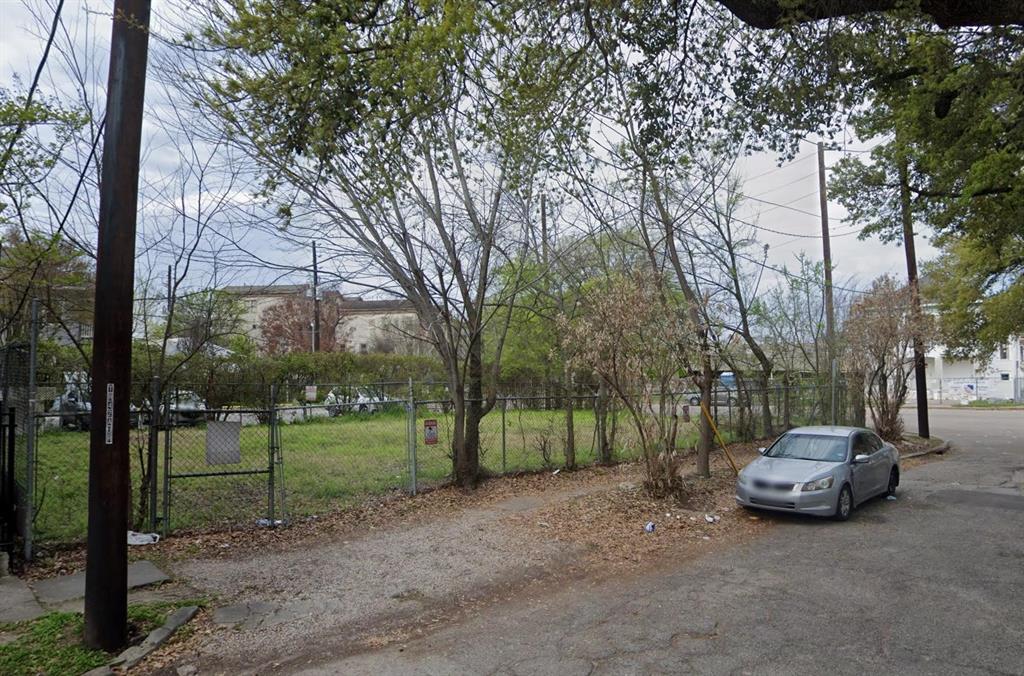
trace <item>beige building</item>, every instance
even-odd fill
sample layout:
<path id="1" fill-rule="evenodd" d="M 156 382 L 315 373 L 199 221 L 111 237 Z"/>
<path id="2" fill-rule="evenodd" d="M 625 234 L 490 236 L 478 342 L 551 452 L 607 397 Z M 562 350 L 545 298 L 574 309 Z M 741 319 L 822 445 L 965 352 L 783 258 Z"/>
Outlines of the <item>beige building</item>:
<path id="1" fill-rule="evenodd" d="M 410 303 L 404 300 L 370 300 L 343 296 L 336 291 L 321 292 L 321 303 L 336 302 L 339 312 L 339 324 L 336 334 L 340 348 L 356 353 L 391 352 L 406 354 L 420 354 L 425 351 L 422 342 L 410 337 L 420 334 L 418 318 Z M 243 304 L 242 319 L 244 332 L 259 345 L 263 345 L 262 324 L 264 311 L 289 299 L 311 297 L 310 284 L 282 284 L 278 285 L 253 285 L 224 287 L 224 291 L 238 296 Z"/>

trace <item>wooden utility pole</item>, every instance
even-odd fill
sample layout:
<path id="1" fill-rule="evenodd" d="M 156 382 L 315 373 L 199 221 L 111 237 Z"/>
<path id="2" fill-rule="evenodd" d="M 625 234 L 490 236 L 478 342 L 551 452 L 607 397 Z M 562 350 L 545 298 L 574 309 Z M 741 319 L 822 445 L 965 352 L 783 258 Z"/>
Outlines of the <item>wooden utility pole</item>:
<path id="1" fill-rule="evenodd" d="M 836 358 L 835 349 L 835 325 L 830 238 L 827 204 L 826 172 L 823 142 L 817 142 L 820 213 L 822 230 L 822 240 L 824 267 L 824 298 L 826 318 L 826 331 L 827 367 L 832 375 L 832 384 L 830 398 L 830 407 L 832 411 L 833 425 L 835 421 L 835 389 L 834 362 Z"/>
<path id="2" fill-rule="evenodd" d="M 921 307 L 911 204 L 908 161 L 901 149 L 898 161 L 898 170 L 900 189 L 900 213 L 907 266 L 908 282 L 911 292 L 915 328 L 920 323 Z M 926 365 L 923 344 L 919 334 L 915 331 L 913 342 L 918 428 L 918 435 L 923 438 L 930 438 L 927 394 Z"/>
<path id="3" fill-rule="evenodd" d="M 824 156 L 824 145 L 819 141 L 817 145 L 818 161 L 819 193 L 823 248 L 824 270 L 824 297 L 826 316 L 826 328 L 829 356 L 830 361 L 834 356 L 834 306 L 829 224 L 827 203 L 826 170 Z"/>
<path id="4" fill-rule="evenodd" d="M 314 310 L 312 344 L 313 352 L 317 352 L 321 350 L 320 319 L 320 304 L 318 282 L 318 265 L 316 241 L 312 241 L 313 267 L 313 287 L 312 285 Z"/>
<path id="5" fill-rule="evenodd" d="M 149 32 L 150 0 L 115 0 L 114 4 L 101 176 L 97 247 L 92 375 L 87 554 L 85 594 L 85 640 L 88 646 L 111 652 L 123 647 L 127 639 L 127 529 L 130 512 L 129 422 L 135 245 L 141 135 Z"/>

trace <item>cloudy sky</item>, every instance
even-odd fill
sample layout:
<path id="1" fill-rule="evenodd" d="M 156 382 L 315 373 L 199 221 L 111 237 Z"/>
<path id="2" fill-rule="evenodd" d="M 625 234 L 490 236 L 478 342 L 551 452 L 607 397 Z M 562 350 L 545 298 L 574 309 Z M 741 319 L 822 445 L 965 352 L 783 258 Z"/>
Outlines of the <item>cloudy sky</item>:
<path id="1" fill-rule="evenodd" d="M 769 245 L 768 265 L 793 267 L 797 253 L 805 252 L 815 260 L 821 260 L 821 231 L 815 146 L 810 141 L 801 143 L 801 153 L 780 167 L 773 155 L 759 154 L 742 159 L 738 166 L 748 198 L 739 217 L 762 226 L 759 239 Z M 288 281 L 306 281 L 307 271 L 287 273 L 288 266 L 308 266 L 309 252 L 280 244 L 263 235 L 232 229 L 230 238 L 212 246 L 208 260 L 234 261 L 222 274 L 219 283 L 265 283 L 282 277 Z M 888 272 L 904 277 L 905 265 L 902 248 L 883 244 L 876 240 L 860 241 L 854 228 L 842 220 L 846 213 L 839 204 L 830 201 L 828 210 L 831 224 L 833 260 L 836 280 L 851 280 L 865 286 L 873 277 Z M 3 27 L 0 45 L 0 82 L 7 87 L 17 75 L 27 84 L 42 55 L 44 29 L 21 0 L 0 0 L 0 23 Z M 64 16 L 74 41 L 91 41 L 102 47 L 109 39 L 109 3 L 66 0 Z M 144 159 L 144 179 L 155 185 L 176 172 L 176 149 L 161 139 L 157 122 L 149 118 L 145 135 L 150 139 Z M 100 100 L 106 71 L 103 49 L 97 49 L 98 59 L 85 67 L 96 80 L 94 95 Z M 244 204 L 250 192 L 243 184 L 219 187 L 233 191 L 231 199 Z M 43 83 L 58 83 L 63 76 L 51 54 L 52 67 L 44 74 Z M 917 253 L 922 261 L 935 255 L 935 251 L 920 234 Z M 147 98 L 151 104 L 162 96 L 158 83 L 148 85 Z M 154 28 L 159 31 L 162 2 L 154 1 Z M 148 264 L 153 270 L 162 266 L 161 254 L 155 249 Z M 839 160 L 845 151 L 833 150 L 826 153 L 827 166 Z M 868 145 L 853 142 L 845 149 L 848 153 L 866 149 Z M 53 13 L 36 0 L 28 0 L 31 6 L 41 7 L 48 20 Z M 158 210 L 160 205 L 147 205 L 144 209 Z M 235 245 L 241 245 L 247 253 L 239 253 Z M 273 263 L 272 267 L 262 267 L 261 262 Z"/>

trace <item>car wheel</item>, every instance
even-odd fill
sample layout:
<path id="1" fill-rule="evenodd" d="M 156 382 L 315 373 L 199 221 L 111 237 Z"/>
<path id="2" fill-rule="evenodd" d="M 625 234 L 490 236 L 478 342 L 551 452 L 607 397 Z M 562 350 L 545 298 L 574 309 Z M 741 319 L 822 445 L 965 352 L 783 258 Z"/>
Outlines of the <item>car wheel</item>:
<path id="1" fill-rule="evenodd" d="M 849 519 L 853 509 L 853 501 L 852 492 L 849 485 L 844 485 L 841 490 L 837 500 L 837 504 L 834 516 L 835 520 L 840 521 L 845 521 Z"/>
<path id="2" fill-rule="evenodd" d="M 689 404 L 692 406 L 699 406 L 700 404 L 700 398 L 695 396 L 689 399 Z"/>
<path id="3" fill-rule="evenodd" d="M 886 497 L 895 495 L 897 487 L 899 483 L 899 472 L 894 466 L 890 472 L 889 478 L 886 490 L 884 494 Z"/>

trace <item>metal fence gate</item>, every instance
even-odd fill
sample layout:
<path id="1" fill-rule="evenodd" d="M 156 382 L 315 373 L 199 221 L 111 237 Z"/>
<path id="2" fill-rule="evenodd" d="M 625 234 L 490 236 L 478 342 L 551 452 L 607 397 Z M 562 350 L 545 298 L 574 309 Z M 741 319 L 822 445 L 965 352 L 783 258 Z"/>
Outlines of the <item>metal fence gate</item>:
<path id="1" fill-rule="evenodd" d="M 22 556 L 27 560 L 31 560 L 33 555 L 33 523 L 35 511 L 35 492 L 36 466 L 34 448 L 34 413 L 35 409 L 34 356 L 34 344 L 17 343 L 0 348 L 0 411 L 6 411 L 4 418 L 5 479 L 9 479 L 5 493 L 4 502 L 12 501 L 14 509 L 7 517 L 8 527 L 13 530 L 9 538 L 12 542 L 16 536 L 21 536 Z"/>
<path id="2" fill-rule="evenodd" d="M 10 409 L 8 415 L 0 417 L 0 551 L 13 552 L 16 527 L 17 501 L 15 490 L 15 409 Z M 1 575 L 6 571 L 0 571 Z"/>
<path id="3" fill-rule="evenodd" d="M 220 527 L 257 523 L 263 525 L 275 524 L 284 512 L 284 499 L 282 461 L 274 407 L 259 409 L 204 410 L 202 416 L 193 418 L 177 413 L 170 407 L 164 424 L 159 425 L 161 468 L 158 463 L 153 478 L 161 477 L 162 505 L 159 528 L 165 534 L 173 528 Z M 268 424 L 253 424 L 269 416 Z"/>

